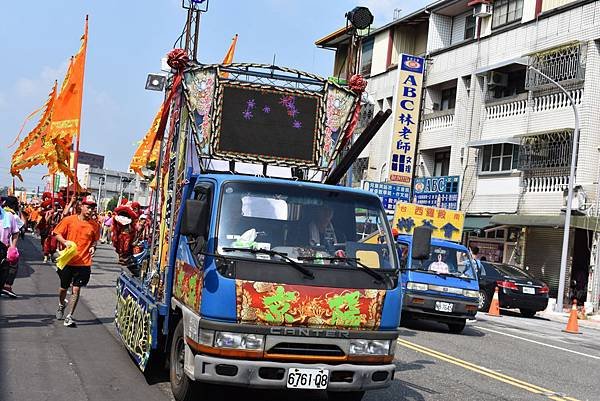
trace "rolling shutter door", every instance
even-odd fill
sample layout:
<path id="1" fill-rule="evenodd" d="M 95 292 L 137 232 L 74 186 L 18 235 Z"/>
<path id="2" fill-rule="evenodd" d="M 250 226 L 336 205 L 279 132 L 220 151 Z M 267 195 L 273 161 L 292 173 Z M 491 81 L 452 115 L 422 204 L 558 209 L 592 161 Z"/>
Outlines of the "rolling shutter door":
<path id="1" fill-rule="evenodd" d="M 535 227 L 528 227 L 525 248 L 525 266 L 529 267 L 528 273 L 534 277 L 543 280 L 550 287 L 550 297 L 556 298 L 560 279 L 560 263 L 562 250 L 563 228 Z M 567 270 L 565 286 L 565 294 L 568 294 L 568 282 L 570 275 L 571 258 L 569 257 L 567 261 Z M 573 230 L 571 230 L 569 252 L 570 257 L 573 237 Z"/>

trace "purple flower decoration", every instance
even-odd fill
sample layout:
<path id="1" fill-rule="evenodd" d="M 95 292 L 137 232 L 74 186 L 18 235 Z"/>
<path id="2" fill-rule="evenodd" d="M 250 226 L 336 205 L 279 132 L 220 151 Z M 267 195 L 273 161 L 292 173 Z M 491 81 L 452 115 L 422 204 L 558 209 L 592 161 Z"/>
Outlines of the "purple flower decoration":
<path id="1" fill-rule="evenodd" d="M 247 108 L 249 109 L 253 109 L 255 107 L 256 103 L 254 99 L 251 99 L 247 101 Z"/>
<path id="2" fill-rule="evenodd" d="M 251 111 L 247 110 L 243 112 L 243 117 L 247 120 L 249 120 L 253 118 L 253 115 Z"/>
<path id="3" fill-rule="evenodd" d="M 267 114 L 270 113 L 271 109 L 268 105 L 265 105 L 262 110 L 263 112 Z"/>
<path id="4" fill-rule="evenodd" d="M 293 128 L 300 129 L 302 127 L 302 123 L 300 121 L 296 120 L 294 120 L 293 125 L 292 123 Z"/>

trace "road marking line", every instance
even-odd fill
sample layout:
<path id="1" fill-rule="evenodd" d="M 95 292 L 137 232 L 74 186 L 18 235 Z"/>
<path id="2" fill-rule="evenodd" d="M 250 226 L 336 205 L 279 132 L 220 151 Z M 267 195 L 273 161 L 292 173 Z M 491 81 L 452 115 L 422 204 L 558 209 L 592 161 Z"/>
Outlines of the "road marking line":
<path id="1" fill-rule="evenodd" d="M 587 354 L 569 349 L 549 344 L 519 336 L 511 334 L 506 333 L 483 327 L 479 326 L 476 328 L 483 330 L 510 337 L 537 344 L 571 353 L 590 358 L 600 360 L 600 356 L 596 356 Z M 559 338 L 555 340 L 560 341 Z"/>
<path id="2" fill-rule="evenodd" d="M 402 339 L 398 339 L 397 343 L 402 346 L 447 362 L 464 368 L 499 381 L 506 383 L 533 393 L 542 395 L 556 401 L 563 401 L 567 400 L 574 401 L 580 401 L 570 397 L 569 398 L 557 396 L 555 392 L 520 380 L 512 377 L 492 370 L 460 359 L 447 354 L 442 353 Z"/>

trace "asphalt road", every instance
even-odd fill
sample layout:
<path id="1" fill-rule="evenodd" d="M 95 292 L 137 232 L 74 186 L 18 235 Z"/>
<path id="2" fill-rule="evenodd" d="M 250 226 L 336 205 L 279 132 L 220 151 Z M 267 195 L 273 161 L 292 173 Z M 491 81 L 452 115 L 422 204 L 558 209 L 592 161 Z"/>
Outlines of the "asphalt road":
<path id="1" fill-rule="evenodd" d="M 421 321 L 404 323 L 396 352 L 397 371 L 391 388 L 367 393 L 364 399 L 369 401 L 424 400 L 600 400 L 600 330 L 581 328 L 581 336 L 562 333 L 563 324 L 538 318 L 527 319 L 506 311 L 500 319 L 478 314 L 476 322 L 470 322 L 462 335 L 449 334 L 445 325 Z M 115 300 L 114 284 L 120 269 L 110 246 L 102 246 L 97 253 L 91 281 L 83 293 L 77 312 L 78 327 L 70 330 L 54 320 L 58 279 L 52 265 L 42 265 L 37 239 L 30 236 L 20 244 L 23 257 L 20 273 L 14 287 L 21 297 L 15 300 L 4 298 L 0 299 L 0 401 L 45 400 L 120 400 L 171 401 L 168 381 L 148 382 L 130 359 L 116 336 L 113 323 Z M 228 398 L 242 400 L 326 400 L 325 395 L 308 392 L 252 391 L 245 389 L 226 388 L 215 390 Z"/>

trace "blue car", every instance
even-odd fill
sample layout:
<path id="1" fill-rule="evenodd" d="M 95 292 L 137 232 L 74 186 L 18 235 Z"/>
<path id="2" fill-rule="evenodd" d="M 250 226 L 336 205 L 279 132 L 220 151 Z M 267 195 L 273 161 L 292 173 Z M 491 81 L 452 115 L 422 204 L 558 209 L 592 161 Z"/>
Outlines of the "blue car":
<path id="1" fill-rule="evenodd" d="M 404 291 L 402 310 L 402 319 L 408 318 L 433 320 L 447 324 L 451 333 L 462 333 L 467 319 L 474 319 L 478 309 L 479 287 L 476 263 L 465 246 L 445 240 L 431 239 L 429 258 L 422 260 L 413 259 L 411 253 L 412 236 L 406 235 L 399 235 L 397 241 L 398 252 L 401 268 L 401 280 Z"/>

